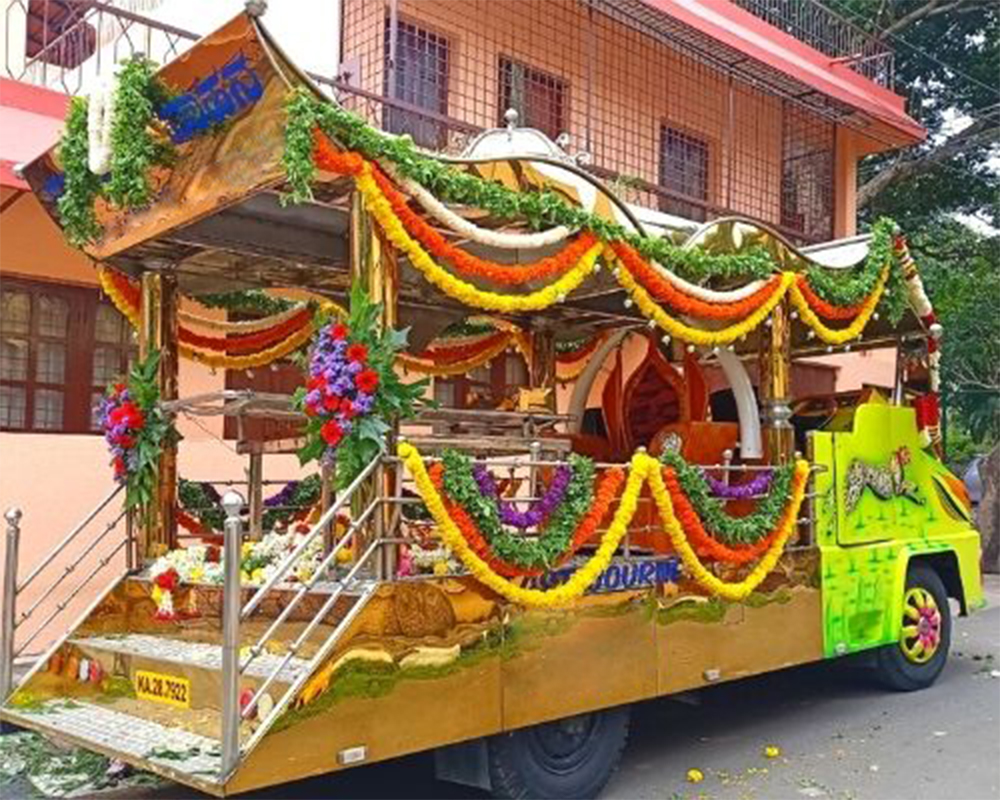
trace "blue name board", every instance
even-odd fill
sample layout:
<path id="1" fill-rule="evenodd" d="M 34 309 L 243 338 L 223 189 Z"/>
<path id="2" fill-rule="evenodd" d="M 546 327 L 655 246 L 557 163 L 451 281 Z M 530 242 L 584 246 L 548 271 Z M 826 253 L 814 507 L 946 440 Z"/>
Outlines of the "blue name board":
<path id="1" fill-rule="evenodd" d="M 587 594 L 647 588 L 660 583 L 676 583 L 681 575 L 679 559 L 673 557 L 656 561 L 611 563 L 587 590 Z M 525 587 L 545 590 L 567 582 L 575 571 L 572 566 L 527 579 Z"/>
<path id="2" fill-rule="evenodd" d="M 196 82 L 188 92 L 171 99 L 160 107 L 158 114 L 170 127 L 172 140 L 176 145 L 188 141 L 197 135 L 232 118 L 257 102 L 263 94 L 263 86 L 257 74 L 248 64 L 244 54 L 240 53 L 209 76 Z"/>

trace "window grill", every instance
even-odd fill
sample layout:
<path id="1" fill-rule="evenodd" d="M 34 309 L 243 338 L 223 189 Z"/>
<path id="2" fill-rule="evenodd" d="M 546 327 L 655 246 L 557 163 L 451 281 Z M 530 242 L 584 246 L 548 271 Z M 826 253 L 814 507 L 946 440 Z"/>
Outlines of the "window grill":
<path id="1" fill-rule="evenodd" d="M 556 77 L 508 58 L 501 56 L 499 64 L 499 93 L 500 97 L 498 125 L 505 125 L 504 113 L 510 108 L 518 112 L 520 126 L 538 129 L 554 140 L 564 132 L 565 126 L 564 110 L 567 87 L 565 82 Z"/>
<path id="2" fill-rule="evenodd" d="M 568 133 L 568 151 L 589 154 L 588 170 L 612 183 L 626 201 L 700 221 L 731 214 L 759 220 L 798 240 L 817 241 L 833 237 L 834 123 L 851 124 L 849 110 L 818 94 L 805 92 L 803 85 L 705 37 L 637 0 L 519 0 L 515 3 L 484 0 L 352 0 L 344 4 L 342 31 L 343 69 L 334 84 L 339 101 L 371 122 L 395 132 L 409 132 L 420 145 L 455 155 L 480 131 L 500 124 L 509 106 L 519 111 L 519 125 L 539 128 L 553 138 Z"/>

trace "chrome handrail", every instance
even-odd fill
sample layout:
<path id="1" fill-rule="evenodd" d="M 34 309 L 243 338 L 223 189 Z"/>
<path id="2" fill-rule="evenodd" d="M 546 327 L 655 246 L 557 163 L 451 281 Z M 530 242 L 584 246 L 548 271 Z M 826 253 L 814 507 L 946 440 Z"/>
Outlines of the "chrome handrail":
<path id="1" fill-rule="evenodd" d="M 17 593 L 22 592 L 76 537 L 124 488 L 124 484 L 118 484 L 112 490 L 57 546 L 43 559 L 17 587 Z"/>
<path id="2" fill-rule="evenodd" d="M 338 512 L 352 497 L 357 490 L 382 461 L 382 456 L 377 456 L 363 469 L 323 514 L 303 539 L 281 563 L 270 577 L 258 588 L 256 592 L 242 608 L 240 620 L 245 620 L 257 608 L 264 598 L 289 572 L 315 538 L 323 533 L 327 526 L 333 522 Z"/>
<path id="3" fill-rule="evenodd" d="M 355 533 L 368 519 L 374 510 L 382 506 L 382 501 L 375 499 L 357 519 L 353 521 L 343 535 L 334 545 L 317 567 L 314 573 L 307 581 L 301 582 L 294 596 L 284 607 L 268 628 L 251 648 L 248 657 L 240 664 L 240 674 L 244 673 L 249 666 L 260 654 L 269 640 L 320 578 L 329 568 L 338 554 Z"/>

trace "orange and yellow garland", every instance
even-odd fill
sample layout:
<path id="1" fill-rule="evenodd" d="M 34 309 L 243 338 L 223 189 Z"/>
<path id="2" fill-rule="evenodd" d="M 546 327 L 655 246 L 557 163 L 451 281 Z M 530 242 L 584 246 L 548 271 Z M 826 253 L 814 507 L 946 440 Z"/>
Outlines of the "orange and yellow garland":
<path id="1" fill-rule="evenodd" d="M 704 565 L 691 541 L 691 535 L 674 510 L 674 502 L 665 482 L 663 465 L 643 451 L 635 453 L 612 521 L 600 539 L 596 550 L 565 582 L 546 590 L 527 588 L 495 570 L 488 552 L 482 550 L 482 535 L 468 529 L 462 515 L 453 515 L 451 506 L 429 473 L 418 451 L 410 443 L 402 442 L 397 453 L 413 477 L 418 492 L 436 523 L 442 540 L 462 562 L 473 576 L 489 588 L 513 602 L 528 606 L 553 607 L 570 602 L 584 593 L 608 566 L 628 530 L 628 526 L 637 511 L 640 493 L 647 482 L 667 536 L 689 575 L 711 593 L 728 600 L 741 601 L 754 591 L 775 566 L 796 526 L 805 491 L 810 467 L 804 460 L 796 463 L 791 495 L 780 520 L 754 555 L 761 558 L 742 580 L 731 582 L 719 578 Z M 730 559 L 742 563 L 751 559 L 739 549 L 728 548 Z M 712 540 L 707 535 L 695 545 L 704 551 Z"/>
<path id="2" fill-rule="evenodd" d="M 691 295 L 665 279 L 631 247 L 622 241 L 603 243 L 590 233 L 582 233 L 558 255 L 527 265 L 502 265 L 472 256 L 451 243 L 408 206 L 406 199 L 377 165 L 356 153 L 337 150 L 325 135 L 316 134 L 314 154 L 317 165 L 324 170 L 353 177 L 367 207 L 389 239 L 431 283 L 468 306 L 507 313 L 541 310 L 565 299 L 594 269 L 602 248 L 605 260 L 618 265 L 616 276 L 644 316 L 675 338 L 706 347 L 730 344 L 755 330 L 788 293 L 806 323 L 828 344 L 844 344 L 862 333 L 883 293 L 889 265 L 867 299 L 857 306 L 837 307 L 822 300 L 811 290 L 805 277 L 791 272 L 777 273 L 749 297 L 719 304 Z M 502 294 L 480 289 L 452 275 L 435 261 L 435 257 L 450 262 L 457 271 L 507 286 L 516 286 L 550 276 L 557 280 L 529 294 Z M 709 330 L 691 325 L 665 313 L 664 304 L 684 317 L 717 321 L 736 320 L 726 328 Z M 830 328 L 817 317 L 852 321 L 846 328 Z"/>
<path id="3" fill-rule="evenodd" d="M 297 326 L 292 327 L 287 320 L 278 325 L 283 337 L 275 341 L 269 336 L 262 336 L 266 331 L 233 338 L 237 344 L 247 346 L 247 340 L 252 338 L 269 345 L 256 351 L 236 354 L 199 349 L 188 343 L 191 339 L 219 341 L 210 337 L 201 337 L 182 327 L 179 331 L 179 352 L 181 356 L 209 366 L 230 369 L 246 369 L 266 365 L 285 357 L 306 344 L 313 332 L 312 314 L 306 311 L 293 318 Z M 138 329 L 140 323 L 139 291 L 125 276 L 103 267 L 98 267 L 98 278 L 102 289 L 119 311 Z"/>

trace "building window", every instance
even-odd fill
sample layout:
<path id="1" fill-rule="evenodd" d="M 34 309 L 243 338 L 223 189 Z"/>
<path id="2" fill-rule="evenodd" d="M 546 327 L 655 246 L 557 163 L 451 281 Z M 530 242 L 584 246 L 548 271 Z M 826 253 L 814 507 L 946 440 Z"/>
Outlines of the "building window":
<path id="1" fill-rule="evenodd" d="M 783 227 L 800 232 L 807 241 L 820 241 L 833 238 L 833 181 L 834 129 L 833 124 L 797 107 L 786 105 L 783 116 L 783 148 L 781 194 L 781 223 Z"/>
<path id="2" fill-rule="evenodd" d="M 661 143 L 659 181 L 661 187 L 671 192 L 691 199 L 687 200 L 673 196 L 660 196 L 659 207 L 661 211 L 695 221 L 704 221 L 707 217 L 707 204 L 709 197 L 709 145 L 707 141 L 670 126 L 663 126 L 661 130 Z"/>
<path id="3" fill-rule="evenodd" d="M 565 115 L 567 86 L 564 80 L 501 56 L 499 68 L 499 92 L 500 104 L 498 125 L 506 125 L 504 114 L 509 109 L 517 110 L 519 117 L 518 126 L 534 128 L 541 131 L 554 140 L 562 133 L 567 131 Z"/>
<path id="4" fill-rule="evenodd" d="M 392 21 L 387 17 L 385 27 L 384 47 L 385 55 L 385 95 L 397 105 L 387 103 L 384 110 L 383 126 L 386 131 L 397 134 L 409 134 L 417 144 L 432 149 L 443 149 L 447 142 L 447 127 L 437 117 L 447 116 L 448 106 L 449 45 L 445 38 L 408 23 L 397 21 L 395 66 L 392 62 Z"/>
<path id="5" fill-rule="evenodd" d="M 5 280 L 0 297 L 0 429 L 25 431 L 90 432 L 98 429 L 94 406 L 99 400 L 107 383 L 127 373 L 136 350 L 133 330 L 125 319 L 93 289 L 76 288 L 40 283 Z"/>

